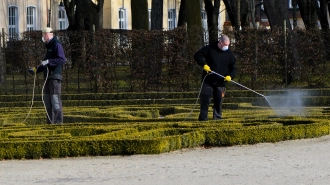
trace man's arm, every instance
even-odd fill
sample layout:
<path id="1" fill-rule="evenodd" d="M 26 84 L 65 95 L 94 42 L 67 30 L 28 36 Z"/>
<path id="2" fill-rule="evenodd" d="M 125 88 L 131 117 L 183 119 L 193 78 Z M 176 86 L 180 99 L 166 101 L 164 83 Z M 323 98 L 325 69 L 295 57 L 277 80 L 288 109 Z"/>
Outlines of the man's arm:
<path id="1" fill-rule="evenodd" d="M 39 65 L 36 70 L 36 73 L 42 72 L 43 70 L 44 65 L 43 67 L 43 65 Z"/>
<path id="2" fill-rule="evenodd" d="M 66 61 L 66 60 L 63 48 L 61 44 L 57 44 L 55 47 L 56 58 L 52 59 L 48 59 L 49 65 L 52 66 L 57 66 L 65 63 Z"/>
<path id="3" fill-rule="evenodd" d="M 205 46 L 199 50 L 195 53 L 194 58 L 198 65 L 202 66 L 202 67 L 207 64 L 205 60 L 207 54 L 209 49 L 208 46 Z"/>

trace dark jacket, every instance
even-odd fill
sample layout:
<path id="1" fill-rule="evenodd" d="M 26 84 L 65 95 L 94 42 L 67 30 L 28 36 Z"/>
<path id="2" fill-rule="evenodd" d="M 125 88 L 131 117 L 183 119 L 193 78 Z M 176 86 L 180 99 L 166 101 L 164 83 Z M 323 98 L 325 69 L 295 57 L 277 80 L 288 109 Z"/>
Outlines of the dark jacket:
<path id="1" fill-rule="evenodd" d="M 203 67 L 206 63 L 210 68 L 211 70 L 223 76 L 227 76 L 227 75 L 231 76 L 232 80 L 235 76 L 236 72 L 236 59 L 230 49 L 226 51 L 222 51 L 218 46 L 218 42 L 211 44 L 203 47 L 198 51 L 195 53 L 194 58 L 196 60 L 197 64 Z M 217 86 L 224 87 L 225 85 L 224 79 L 218 75 L 215 74 L 211 74 L 206 77 L 204 83 L 207 83 L 211 85 L 215 85 Z M 204 69 L 203 72 L 202 79 L 204 79 L 204 78 L 207 73 Z"/>
<path id="2" fill-rule="evenodd" d="M 48 59 L 49 64 L 45 66 L 40 65 L 37 69 L 37 73 L 39 72 L 43 72 L 44 74 L 45 79 L 47 75 L 47 67 L 49 72 L 48 77 L 49 80 L 61 80 L 62 82 L 62 71 L 63 65 L 66 61 L 66 59 L 64 53 L 63 48 L 61 44 L 57 39 L 56 37 L 53 37 L 53 39 L 45 45 L 47 50 L 44 60 L 46 60 Z"/>

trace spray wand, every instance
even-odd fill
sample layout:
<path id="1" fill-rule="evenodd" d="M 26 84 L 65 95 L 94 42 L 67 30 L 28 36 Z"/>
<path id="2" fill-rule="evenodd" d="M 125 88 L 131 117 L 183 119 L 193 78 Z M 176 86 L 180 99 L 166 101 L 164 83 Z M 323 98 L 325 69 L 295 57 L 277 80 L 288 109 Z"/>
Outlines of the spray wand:
<path id="1" fill-rule="evenodd" d="M 229 82 L 232 82 L 242 87 L 255 93 L 267 99 L 265 96 L 247 87 L 242 85 L 243 84 L 240 84 L 232 80 Z M 223 78 L 225 78 L 225 77 L 213 71 L 209 72 L 217 75 Z"/>
<path id="2" fill-rule="evenodd" d="M 47 68 L 47 72 L 46 76 L 42 89 L 42 96 L 41 94 L 43 104 L 46 112 L 47 117 L 52 124 L 52 120 L 51 120 L 49 115 L 47 111 L 44 99 L 44 89 L 48 78 L 49 72 L 48 66 Z M 28 113 L 26 117 L 23 121 L 23 123 L 25 122 L 30 115 L 33 105 L 35 92 L 36 75 L 36 72 L 34 72 L 34 80 L 33 91 L 31 105 Z M 37 68 L 43 64 L 41 64 L 37 67 L 35 68 Z"/>

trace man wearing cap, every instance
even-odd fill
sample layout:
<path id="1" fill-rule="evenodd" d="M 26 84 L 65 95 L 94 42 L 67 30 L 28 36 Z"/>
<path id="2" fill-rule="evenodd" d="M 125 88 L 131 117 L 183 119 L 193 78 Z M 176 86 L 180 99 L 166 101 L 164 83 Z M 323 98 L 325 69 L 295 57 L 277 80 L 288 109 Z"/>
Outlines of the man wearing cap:
<path id="1" fill-rule="evenodd" d="M 43 91 L 44 93 L 44 103 L 48 114 L 46 119 L 48 124 L 59 124 L 63 123 L 63 116 L 61 96 L 62 69 L 63 65 L 66 61 L 65 55 L 61 43 L 54 36 L 50 27 L 47 27 L 42 30 L 42 40 L 45 44 L 47 51 L 43 60 L 37 68 L 32 68 L 28 70 L 32 74 L 43 72 L 46 83 Z"/>

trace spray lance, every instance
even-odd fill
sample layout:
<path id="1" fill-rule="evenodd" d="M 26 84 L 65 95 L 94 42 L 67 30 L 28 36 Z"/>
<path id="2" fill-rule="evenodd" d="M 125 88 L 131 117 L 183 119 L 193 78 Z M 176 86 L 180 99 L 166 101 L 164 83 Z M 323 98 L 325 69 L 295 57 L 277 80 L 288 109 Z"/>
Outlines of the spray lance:
<path id="1" fill-rule="evenodd" d="M 185 121 L 191 114 L 192 116 L 193 109 L 194 111 L 196 104 L 197 106 L 198 100 L 199 98 L 201 93 L 202 87 L 206 77 L 211 74 L 214 74 L 219 76 L 223 78 L 225 78 L 225 77 L 213 71 L 209 71 L 211 72 L 208 72 L 206 76 L 204 78 L 202 82 L 198 96 L 198 97 L 194 106 L 190 113 L 183 121 Z M 263 95 L 247 87 L 243 86 L 243 85 L 236 82 L 232 80 L 230 81 L 242 87 L 255 93 L 263 97 L 268 101 L 266 97 L 266 96 Z"/>
<path id="2" fill-rule="evenodd" d="M 247 87 L 243 86 L 243 85 L 236 82 L 232 80 L 229 82 L 232 82 L 242 87 L 255 93 L 267 99 L 266 96 L 263 95 Z M 223 78 L 225 78 L 225 77 L 213 71 L 210 71 L 210 73 L 217 75 Z"/>
<path id="3" fill-rule="evenodd" d="M 35 93 L 36 80 L 36 76 L 37 68 L 42 65 L 44 64 L 40 64 L 38 67 L 34 68 L 28 69 L 28 72 L 33 75 L 34 75 L 33 93 L 32 96 L 31 105 L 28 113 L 26 117 L 23 121 L 23 123 L 25 122 L 30 115 L 33 105 Z M 41 94 L 43 104 L 46 112 L 46 114 L 51 123 L 52 123 L 47 111 L 44 99 L 43 96 L 45 95 L 43 94 L 44 90 L 47 80 L 49 74 L 49 70 L 47 66 L 47 72 L 46 76 L 42 89 L 42 96 Z"/>

